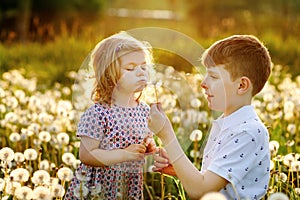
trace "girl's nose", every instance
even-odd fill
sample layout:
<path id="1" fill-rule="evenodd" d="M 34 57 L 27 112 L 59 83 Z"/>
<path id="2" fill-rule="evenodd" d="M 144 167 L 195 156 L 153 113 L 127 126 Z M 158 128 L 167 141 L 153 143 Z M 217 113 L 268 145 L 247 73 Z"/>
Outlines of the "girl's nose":
<path id="1" fill-rule="evenodd" d="M 138 76 L 145 75 L 146 71 L 143 66 L 138 66 L 137 65 L 136 70 Z"/>

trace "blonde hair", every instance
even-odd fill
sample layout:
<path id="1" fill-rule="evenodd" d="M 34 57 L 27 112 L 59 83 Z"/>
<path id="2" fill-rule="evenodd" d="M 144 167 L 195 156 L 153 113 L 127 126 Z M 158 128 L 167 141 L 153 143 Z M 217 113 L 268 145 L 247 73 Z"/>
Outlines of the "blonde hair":
<path id="1" fill-rule="evenodd" d="M 253 86 L 252 94 L 253 96 L 262 90 L 265 84 L 268 79 L 271 72 L 271 59 L 269 53 L 267 49 L 255 36 L 249 35 L 235 35 L 216 42 L 207 49 L 204 53 L 202 57 L 202 62 L 205 67 L 210 67 L 220 65 L 225 65 L 225 69 L 229 72 L 232 80 L 235 80 L 240 77 L 245 76 L 249 78 Z"/>
<path id="2" fill-rule="evenodd" d="M 128 54 L 135 51 L 144 51 L 146 56 L 146 61 L 149 65 L 152 61 L 152 49 L 148 42 L 139 41 L 125 32 L 123 31 L 106 38 L 98 43 L 93 50 L 91 56 L 91 60 L 90 64 L 93 68 L 95 73 L 95 81 L 93 90 L 91 94 L 91 97 L 94 102 L 111 103 L 111 98 L 113 90 L 117 83 L 120 78 L 120 62 L 119 58 L 124 55 Z"/>

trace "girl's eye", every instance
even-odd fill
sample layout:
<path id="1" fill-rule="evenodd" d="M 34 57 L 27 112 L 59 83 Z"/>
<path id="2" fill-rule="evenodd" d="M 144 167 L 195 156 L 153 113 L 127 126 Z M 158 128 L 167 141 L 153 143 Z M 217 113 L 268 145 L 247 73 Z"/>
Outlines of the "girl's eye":
<path id="1" fill-rule="evenodd" d="M 218 77 L 214 75 L 210 75 L 211 78 L 213 79 L 217 79 Z"/>

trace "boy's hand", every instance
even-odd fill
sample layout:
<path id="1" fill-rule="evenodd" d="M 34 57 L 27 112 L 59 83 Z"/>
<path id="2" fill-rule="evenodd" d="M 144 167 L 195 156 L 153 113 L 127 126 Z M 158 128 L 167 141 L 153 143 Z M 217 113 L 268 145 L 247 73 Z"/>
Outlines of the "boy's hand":
<path id="1" fill-rule="evenodd" d="M 170 122 L 168 118 L 164 112 L 162 108 L 161 103 L 153 103 L 155 104 L 151 104 L 150 114 L 150 118 L 148 124 L 149 129 L 156 135 L 159 137 L 162 137 L 163 135 L 163 130 L 166 126 L 170 126 L 172 127 Z"/>
<path id="2" fill-rule="evenodd" d="M 169 159 L 167 153 L 163 148 L 159 149 L 159 153 L 154 156 L 154 166 L 152 170 L 156 172 L 161 172 L 165 174 L 167 174 L 173 176 L 177 176 L 175 171 L 172 165 L 170 164 Z"/>

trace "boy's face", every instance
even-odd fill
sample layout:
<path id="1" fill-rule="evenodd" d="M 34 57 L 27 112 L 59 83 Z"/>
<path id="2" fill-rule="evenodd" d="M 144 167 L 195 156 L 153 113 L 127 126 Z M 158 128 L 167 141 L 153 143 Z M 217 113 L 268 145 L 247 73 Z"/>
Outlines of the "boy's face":
<path id="1" fill-rule="evenodd" d="M 219 65 L 221 66 L 216 66 L 207 68 L 207 71 L 203 81 L 202 80 L 201 87 L 204 89 L 207 96 L 208 106 L 213 110 L 219 111 L 223 112 L 225 116 L 230 114 L 236 110 L 237 101 L 239 98 L 237 92 L 240 83 L 238 79 L 232 82 L 230 75 L 228 71 L 224 69 L 224 65 Z"/>

